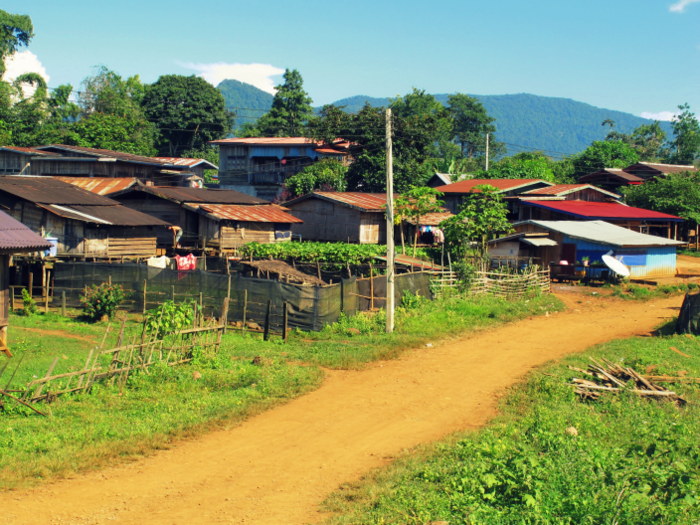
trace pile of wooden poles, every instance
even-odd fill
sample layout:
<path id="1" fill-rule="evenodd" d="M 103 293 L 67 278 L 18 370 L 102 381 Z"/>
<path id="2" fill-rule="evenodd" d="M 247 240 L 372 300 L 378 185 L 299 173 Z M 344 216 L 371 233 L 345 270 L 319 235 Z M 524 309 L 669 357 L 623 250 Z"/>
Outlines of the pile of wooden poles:
<path id="1" fill-rule="evenodd" d="M 642 375 L 631 368 L 622 366 L 603 359 L 598 360 L 590 358 L 592 362 L 586 370 L 570 366 L 570 369 L 585 375 L 588 379 L 578 378 L 573 378 L 571 382 L 577 394 L 587 400 L 596 400 L 605 392 L 617 392 L 625 390 L 643 397 L 667 400 L 675 403 L 679 406 L 684 406 L 687 402 L 676 393 L 654 383 L 649 378 Z M 667 381 L 675 378 L 666 378 Z"/>

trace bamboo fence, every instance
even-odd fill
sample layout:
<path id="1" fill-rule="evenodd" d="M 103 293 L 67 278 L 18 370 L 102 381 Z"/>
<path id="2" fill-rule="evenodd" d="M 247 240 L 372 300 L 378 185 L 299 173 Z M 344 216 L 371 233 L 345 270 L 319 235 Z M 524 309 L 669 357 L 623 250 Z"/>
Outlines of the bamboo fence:
<path id="1" fill-rule="evenodd" d="M 470 289 L 470 293 L 477 295 L 482 294 L 488 294 L 500 297 L 519 297 L 533 293 L 547 293 L 551 291 L 551 285 L 549 269 L 540 269 L 535 267 L 521 272 L 507 271 L 478 271 Z"/>

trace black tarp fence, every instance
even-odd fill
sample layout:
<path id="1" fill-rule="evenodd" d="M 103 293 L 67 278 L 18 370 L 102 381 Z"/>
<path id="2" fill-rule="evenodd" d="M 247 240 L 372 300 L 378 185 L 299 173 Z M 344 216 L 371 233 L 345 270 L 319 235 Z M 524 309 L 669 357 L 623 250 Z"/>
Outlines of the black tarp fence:
<path id="1" fill-rule="evenodd" d="M 169 300 L 201 302 L 204 315 L 218 317 L 221 313 L 225 297 L 229 296 L 228 321 L 252 323 L 264 326 L 269 304 L 270 316 L 270 330 L 281 333 L 286 306 L 289 327 L 310 331 L 320 330 L 326 325 L 337 321 L 341 313 L 351 315 L 374 308 L 383 308 L 385 304 L 386 277 L 360 278 L 353 277 L 334 284 L 323 286 L 300 285 L 265 279 L 243 277 L 238 273 L 227 274 L 202 271 L 180 271 L 154 268 L 139 264 L 65 262 L 55 264 L 54 271 L 53 306 L 60 306 L 64 296 L 67 307 L 80 307 L 80 295 L 85 287 L 109 281 L 123 286 L 128 295 L 121 307 L 132 312 L 143 312 Z M 399 304 L 404 293 L 418 294 L 432 299 L 430 284 L 431 274 L 424 272 L 395 275 L 395 304 Z"/>

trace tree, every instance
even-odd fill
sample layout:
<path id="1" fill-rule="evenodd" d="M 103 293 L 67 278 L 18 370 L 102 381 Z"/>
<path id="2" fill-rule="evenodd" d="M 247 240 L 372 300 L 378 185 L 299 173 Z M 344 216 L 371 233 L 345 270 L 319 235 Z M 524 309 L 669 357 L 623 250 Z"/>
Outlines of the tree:
<path id="1" fill-rule="evenodd" d="M 568 180 L 559 180 L 555 172 L 556 166 L 556 162 L 541 152 L 524 152 L 511 156 L 502 158 L 491 166 L 488 172 L 483 170 L 475 174 L 475 178 L 514 179 L 526 178 L 527 179 L 541 179 L 553 182 L 568 182 Z"/>
<path id="2" fill-rule="evenodd" d="M 116 115 L 96 112 L 82 118 L 71 127 L 75 135 L 70 143 L 79 146 L 121 151 L 138 155 L 151 156 L 156 155 L 155 142 L 155 128 L 146 121 L 121 117 Z"/>
<path id="3" fill-rule="evenodd" d="M 649 161 L 657 161 L 661 159 L 664 154 L 663 147 L 666 140 L 666 135 L 659 122 L 655 120 L 653 123 L 640 125 L 631 134 L 627 134 L 613 130 L 608 133 L 605 140 L 611 142 L 621 142 L 630 145 L 638 154 L 640 160 Z"/>
<path id="4" fill-rule="evenodd" d="M 442 222 L 440 226 L 444 233 L 446 244 L 453 254 L 466 260 L 471 255 L 477 266 L 485 267 L 487 263 L 487 243 L 498 236 L 513 231 L 507 217 L 508 211 L 505 203 L 500 195 L 494 187 L 487 185 L 476 186 L 477 191 L 468 195 L 463 203 L 459 213 Z"/>
<path id="5" fill-rule="evenodd" d="M 261 117 L 255 125 L 260 136 L 271 137 L 284 137 L 303 136 L 305 132 L 305 125 L 312 116 L 313 112 L 311 105 L 312 100 L 303 88 L 303 80 L 301 74 L 296 70 L 286 69 L 283 76 L 284 82 L 276 87 L 276 91 L 270 111 Z"/>
<path id="6" fill-rule="evenodd" d="M 234 115 L 225 109 L 225 102 L 221 93 L 212 85 L 200 77 L 175 75 L 163 75 L 154 84 L 147 86 L 142 105 L 147 120 L 153 123 L 158 130 L 157 150 L 159 155 L 177 157 L 187 150 L 199 150 L 206 147 L 210 141 L 225 137 L 230 132 Z"/>
<path id="7" fill-rule="evenodd" d="M 443 202 L 439 198 L 444 194 L 433 188 L 412 186 L 408 191 L 396 198 L 394 205 L 394 210 L 396 221 L 398 222 L 401 233 L 402 251 L 405 255 L 405 246 L 403 226 L 404 221 L 410 221 L 414 223 L 415 229 L 413 243 L 413 255 L 415 258 L 421 219 L 427 214 L 443 211 Z"/>
<path id="8" fill-rule="evenodd" d="M 690 106 L 686 103 L 678 106 L 680 113 L 675 116 L 672 123 L 674 138 L 669 145 L 670 149 L 668 159 L 672 163 L 691 165 L 700 155 L 700 124 L 694 114 L 690 110 Z"/>
<path id="9" fill-rule="evenodd" d="M 101 65 L 95 75 L 87 78 L 83 81 L 83 87 L 78 99 L 84 114 L 101 113 L 127 118 L 131 120 L 144 119 L 144 114 L 141 105 L 145 92 L 146 86 L 142 84 L 138 75 L 123 79 L 120 75 Z"/>
<path id="10" fill-rule="evenodd" d="M 337 160 L 330 158 L 324 158 L 307 167 L 298 173 L 290 177 L 286 180 L 285 185 L 291 196 L 297 196 L 306 194 L 318 189 L 325 191 L 345 191 L 346 185 L 346 175 L 348 168 Z"/>
<path id="11" fill-rule="evenodd" d="M 23 46 L 27 46 L 34 35 L 33 30 L 33 25 L 30 17 L 25 15 L 12 14 L 0 9 L 0 79 L 5 74 L 5 60 Z"/>
<path id="12" fill-rule="evenodd" d="M 606 168 L 622 168 L 639 161 L 639 155 L 631 145 L 618 141 L 595 141 L 585 150 L 572 158 L 573 168 L 573 174 L 576 178 L 595 171 Z"/>
<path id="13" fill-rule="evenodd" d="M 455 142 L 459 145 L 463 156 L 467 158 L 481 157 L 485 156 L 487 134 L 493 135 L 496 129 L 492 122 L 496 120 L 489 116 L 481 103 L 476 99 L 464 94 L 456 94 L 448 96 L 448 110 L 453 120 L 453 134 Z M 489 147 L 491 156 L 495 156 L 500 152 L 504 151 L 503 145 L 495 141 L 491 135 Z"/>

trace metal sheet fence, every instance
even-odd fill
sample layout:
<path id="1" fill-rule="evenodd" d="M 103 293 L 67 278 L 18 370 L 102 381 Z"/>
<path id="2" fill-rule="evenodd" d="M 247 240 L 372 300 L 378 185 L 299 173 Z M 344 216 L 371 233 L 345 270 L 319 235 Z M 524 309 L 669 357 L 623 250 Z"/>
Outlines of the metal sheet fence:
<path id="1" fill-rule="evenodd" d="M 193 300 L 201 303 L 204 316 L 219 317 L 225 298 L 229 297 L 228 323 L 236 323 L 244 329 L 262 329 L 268 317 L 270 330 L 281 333 L 286 320 L 288 327 L 316 331 L 337 320 L 342 312 L 350 316 L 360 311 L 383 307 L 385 302 L 386 277 L 344 279 L 339 283 L 323 286 L 299 285 L 264 279 L 243 277 L 235 273 L 230 275 L 197 270 L 184 272 L 165 269 L 154 269 L 142 264 L 111 264 L 73 262 L 55 264 L 52 305 L 60 306 L 64 296 L 67 307 L 78 307 L 80 295 L 85 287 L 107 281 L 122 285 L 128 293 L 128 297 L 121 307 L 133 312 L 144 312 L 168 300 L 179 302 Z M 398 305 L 405 292 L 416 293 L 431 298 L 430 284 L 431 274 L 421 272 L 396 275 L 396 300 Z"/>

